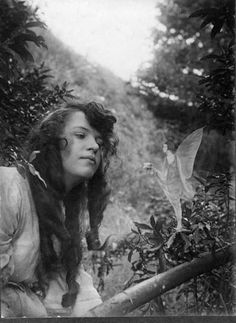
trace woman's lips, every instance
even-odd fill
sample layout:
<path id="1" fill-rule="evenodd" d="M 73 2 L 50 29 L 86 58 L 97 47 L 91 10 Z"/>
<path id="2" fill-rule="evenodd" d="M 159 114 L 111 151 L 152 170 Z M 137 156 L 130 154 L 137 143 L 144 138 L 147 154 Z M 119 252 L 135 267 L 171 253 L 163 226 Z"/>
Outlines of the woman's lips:
<path id="1" fill-rule="evenodd" d="M 95 157 L 91 156 L 82 156 L 84 157 L 80 157 L 80 159 L 85 159 L 92 162 L 92 163 L 96 164 L 96 160 Z"/>

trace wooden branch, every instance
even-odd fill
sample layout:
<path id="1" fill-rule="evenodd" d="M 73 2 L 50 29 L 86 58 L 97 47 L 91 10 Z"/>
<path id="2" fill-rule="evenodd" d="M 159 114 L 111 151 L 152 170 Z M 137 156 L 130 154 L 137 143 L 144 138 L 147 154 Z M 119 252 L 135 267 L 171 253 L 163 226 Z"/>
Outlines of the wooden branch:
<path id="1" fill-rule="evenodd" d="M 88 317 L 107 317 L 124 316 L 138 307 L 150 301 L 154 298 L 161 295 L 166 292 L 195 277 L 204 273 L 206 273 L 225 264 L 233 259 L 236 254 L 236 244 L 219 250 L 214 253 L 207 253 L 198 258 L 195 259 L 190 262 L 179 265 L 153 277 L 131 287 L 114 296 L 100 305 L 89 311 L 85 316 Z"/>

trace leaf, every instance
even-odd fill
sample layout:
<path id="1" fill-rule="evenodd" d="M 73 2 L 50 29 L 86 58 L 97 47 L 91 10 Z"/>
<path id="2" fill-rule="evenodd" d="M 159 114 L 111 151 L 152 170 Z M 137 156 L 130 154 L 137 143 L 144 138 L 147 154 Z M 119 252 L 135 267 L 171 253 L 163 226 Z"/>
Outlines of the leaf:
<path id="1" fill-rule="evenodd" d="M 138 227 L 136 228 L 147 230 L 151 230 L 152 231 L 153 230 L 152 227 L 151 227 L 148 225 L 144 223 L 142 223 L 134 222 L 134 224 Z"/>
<path id="2" fill-rule="evenodd" d="M 46 24 L 42 22 L 38 21 L 33 21 L 35 22 L 30 22 L 26 23 L 25 27 L 28 28 L 37 27 L 42 28 L 46 28 Z"/>
<path id="3" fill-rule="evenodd" d="M 176 233 L 174 233 L 174 235 L 173 233 L 169 239 L 168 238 L 167 245 L 168 250 L 173 243 L 176 237 Z"/>
<path id="4" fill-rule="evenodd" d="M 207 16 L 205 20 L 201 23 L 200 28 L 201 30 L 203 28 L 208 24 L 212 22 L 212 17 L 211 16 Z"/>
<path id="5" fill-rule="evenodd" d="M 147 274 L 151 274 L 152 275 L 156 274 L 156 272 L 151 270 L 148 270 L 147 268 L 146 273 Z"/>
<path id="6" fill-rule="evenodd" d="M 211 32 L 211 39 L 214 39 L 215 38 L 216 34 L 220 32 L 224 22 L 224 20 L 217 20 L 217 22 L 215 23 L 213 28 Z"/>
<path id="7" fill-rule="evenodd" d="M 155 252 L 159 250 L 162 245 L 162 244 L 159 245 L 148 249 L 149 252 Z"/>
<path id="8" fill-rule="evenodd" d="M 199 223 L 198 226 L 199 230 L 204 230 L 204 224 L 203 223 Z"/>
<path id="9" fill-rule="evenodd" d="M 14 38 L 14 41 L 19 44 L 20 43 L 26 42 L 27 41 L 36 42 L 37 40 L 37 35 L 33 32 L 29 33 L 25 33 L 25 34 L 23 33 L 19 35 Z"/>
<path id="10" fill-rule="evenodd" d="M 181 289 L 181 292 L 179 291 L 175 299 L 175 303 L 176 302 L 183 296 L 182 291 Z"/>
<path id="11" fill-rule="evenodd" d="M 156 225 L 155 220 L 153 214 L 150 218 L 150 223 L 153 228 L 155 228 L 155 223 Z"/>
<path id="12" fill-rule="evenodd" d="M 199 231 L 197 230 L 195 230 L 193 234 L 193 238 L 195 243 L 198 244 L 201 239 L 201 235 L 199 235 Z"/>
<path id="13" fill-rule="evenodd" d="M 164 221 L 161 219 L 159 220 L 157 220 L 155 227 L 155 232 L 159 234 L 161 234 L 158 232 L 162 229 L 163 223 Z"/>
<path id="14" fill-rule="evenodd" d="M 37 44 L 38 46 L 42 46 L 47 49 L 48 49 L 47 44 L 46 46 L 45 39 L 41 36 L 37 36 Z"/>
<path id="15" fill-rule="evenodd" d="M 144 237 L 148 239 L 148 243 L 149 243 L 156 246 L 161 246 L 163 242 L 162 236 L 160 240 L 160 237 L 156 237 L 152 234 L 154 233 L 146 232 L 143 235 Z"/>
<path id="16" fill-rule="evenodd" d="M 183 240 L 184 240 L 185 244 L 184 250 L 186 251 L 188 248 L 189 247 L 191 247 L 191 243 L 187 236 L 183 233 L 182 232 L 180 233 Z"/>
<path id="17" fill-rule="evenodd" d="M 42 181 L 46 188 L 47 188 L 47 185 L 43 178 L 40 176 L 40 174 L 35 168 L 32 164 L 28 163 L 29 170 L 32 175 L 36 176 Z"/>
<path id="18" fill-rule="evenodd" d="M 139 233 L 135 230 L 131 228 L 131 231 L 136 234 L 137 234 Z"/>
<path id="19" fill-rule="evenodd" d="M 40 151 L 33 151 L 30 156 L 29 159 L 30 164 L 37 156 L 38 153 L 39 155 Z"/>
<path id="20" fill-rule="evenodd" d="M 27 61 L 34 62 L 34 59 L 30 52 L 23 46 L 20 44 L 15 44 L 13 45 L 9 45 L 9 49 L 10 48 L 18 54 L 23 61 Z"/>
<path id="21" fill-rule="evenodd" d="M 207 229 L 210 233 L 211 228 L 209 223 L 207 223 L 206 226 Z"/>
<path id="22" fill-rule="evenodd" d="M 4 133 L 5 137 L 6 140 L 6 138 L 15 139 L 15 136 L 10 132 L 6 129 L 5 130 L 5 135 Z"/>
<path id="23" fill-rule="evenodd" d="M 133 253 L 133 249 L 132 251 L 131 249 L 128 255 L 128 261 L 131 262 L 132 257 Z"/>

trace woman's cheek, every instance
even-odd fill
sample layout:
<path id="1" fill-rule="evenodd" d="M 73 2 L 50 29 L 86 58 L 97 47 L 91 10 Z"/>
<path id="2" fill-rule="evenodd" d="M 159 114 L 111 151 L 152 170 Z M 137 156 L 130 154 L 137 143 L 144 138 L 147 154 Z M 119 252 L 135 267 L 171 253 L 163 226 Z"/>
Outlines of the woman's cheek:
<path id="1" fill-rule="evenodd" d="M 66 144 L 62 150 L 64 153 L 64 155 L 68 157 L 71 153 L 73 144 L 74 144 L 74 142 L 73 138 L 66 138 Z"/>

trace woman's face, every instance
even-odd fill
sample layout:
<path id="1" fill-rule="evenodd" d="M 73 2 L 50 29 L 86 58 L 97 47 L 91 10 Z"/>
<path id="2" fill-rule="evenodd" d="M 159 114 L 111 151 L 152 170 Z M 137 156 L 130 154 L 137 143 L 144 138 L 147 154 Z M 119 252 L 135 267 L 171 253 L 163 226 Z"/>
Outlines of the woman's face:
<path id="1" fill-rule="evenodd" d="M 77 111 L 70 115 L 66 123 L 63 131 L 60 137 L 62 138 L 66 138 L 68 143 L 65 148 L 62 148 L 61 153 L 62 163 L 64 171 L 64 176 L 66 188 L 67 192 L 75 185 L 84 180 L 90 178 L 94 175 L 97 170 L 99 166 L 101 161 L 102 147 L 103 142 L 100 133 L 90 126 L 88 122 L 84 113 L 80 111 Z"/>

